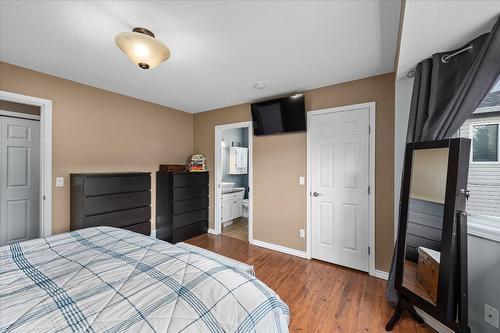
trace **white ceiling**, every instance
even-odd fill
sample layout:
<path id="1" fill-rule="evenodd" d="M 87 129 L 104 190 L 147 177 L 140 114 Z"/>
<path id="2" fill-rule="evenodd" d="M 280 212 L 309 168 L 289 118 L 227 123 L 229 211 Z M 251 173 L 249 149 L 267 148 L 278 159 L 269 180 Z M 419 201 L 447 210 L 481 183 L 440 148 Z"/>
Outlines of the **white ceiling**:
<path id="1" fill-rule="evenodd" d="M 496 19 L 500 14 L 500 1 L 496 0 L 484 1 L 480 0 L 468 1 L 430 1 L 406 0 L 398 61 L 397 78 L 405 77 L 409 71 L 413 69 L 417 63 L 435 53 L 454 49 L 459 47 L 483 33 L 490 31 Z"/>
<path id="2" fill-rule="evenodd" d="M 334 84 L 393 71 L 399 17 L 400 1 L 362 1 L 108 1 L 0 1 L 0 60 L 46 73 L 193 113 L 281 94 Z M 171 58 L 157 68 L 145 71 L 138 68 L 115 46 L 114 38 L 117 33 L 130 30 L 136 26 L 146 27 L 171 49 Z M 253 87 L 259 81 L 268 85 L 265 90 L 257 90 Z"/>

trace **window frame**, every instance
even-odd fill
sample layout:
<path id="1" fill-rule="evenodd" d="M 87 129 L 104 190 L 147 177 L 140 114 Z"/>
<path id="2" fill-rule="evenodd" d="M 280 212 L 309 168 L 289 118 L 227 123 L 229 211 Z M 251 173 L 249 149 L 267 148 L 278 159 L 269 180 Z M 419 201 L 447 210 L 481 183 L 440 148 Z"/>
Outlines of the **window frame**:
<path id="1" fill-rule="evenodd" d="M 493 121 L 486 119 L 483 121 L 479 121 L 469 124 L 469 134 L 468 136 L 471 140 L 470 164 L 481 165 L 496 165 L 500 164 L 500 121 Z M 473 132 L 474 126 L 482 126 L 485 125 L 498 125 L 497 140 L 498 140 L 497 157 L 497 161 L 473 161 L 473 147 L 474 143 L 473 136 Z M 466 209 L 468 216 L 467 220 L 468 234 L 477 237 L 500 243 L 500 223 L 497 222 L 500 217 L 484 215 L 469 211 L 466 207 Z"/>
<path id="2" fill-rule="evenodd" d="M 500 121 L 490 121 L 486 120 L 483 122 L 479 122 L 473 123 L 469 125 L 469 137 L 471 140 L 470 164 L 500 164 Z M 475 161 L 473 160 L 474 152 L 474 145 L 473 132 L 474 126 L 484 126 L 486 125 L 497 125 L 497 161 Z"/>

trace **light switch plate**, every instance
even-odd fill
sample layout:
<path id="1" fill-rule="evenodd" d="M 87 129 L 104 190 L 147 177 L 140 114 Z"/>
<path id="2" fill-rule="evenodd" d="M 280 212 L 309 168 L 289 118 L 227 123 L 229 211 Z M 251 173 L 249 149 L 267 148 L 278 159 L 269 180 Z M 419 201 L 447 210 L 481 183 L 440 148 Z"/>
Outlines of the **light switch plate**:
<path id="1" fill-rule="evenodd" d="M 305 183 L 305 181 L 304 176 L 300 176 L 299 179 L 299 183 L 300 185 L 304 185 Z"/>
<path id="2" fill-rule="evenodd" d="M 300 229 L 299 232 L 299 234 L 300 238 L 304 238 L 305 236 L 305 230 L 304 229 Z"/>
<path id="3" fill-rule="evenodd" d="M 484 304 L 484 320 L 491 325 L 497 328 L 499 328 L 499 311 L 495 308 L 492 307 L 487 304 Z"/>
<path id="4" fill-rule="evenodd" d="M 56 177 L 56 187 L 64 187 L 64 177 Z"/>

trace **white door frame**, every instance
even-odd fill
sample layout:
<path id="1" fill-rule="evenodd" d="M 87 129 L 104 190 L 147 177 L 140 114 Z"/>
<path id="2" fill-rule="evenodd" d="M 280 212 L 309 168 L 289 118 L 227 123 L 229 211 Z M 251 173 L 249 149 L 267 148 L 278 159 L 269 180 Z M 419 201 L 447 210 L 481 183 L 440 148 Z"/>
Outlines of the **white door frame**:
<path id="1" fill-rule="evenodd" d="M 221 234 L 221 196 L 220 183 L 222 180 L 222 134 L 223 130 L 239 128 L 248 128 L 248 147 L 249 151 L 248 164 L 248 198 L 249 202 L 248 213 L 248 240 L 249 242 L 253 241 L 253 128 L 252 121 L 242 122 L 219 125 L 215 126 L 215 159 L 214 163 L 215 173 L 215 199 L 214 220 L 215 234 Z"/>
<path id="2" fill-rule="evenodd" d="M 368 107 L 369 111 L 370 126 L 369 133 L 369 177 L 368 182 L 370 189 L 368 209 L 369 238 L 368 236 L 370 251 L 368 273 L 373 276 L 376 276 L 375 261 L 375 255 L 376 251 L 375 244 L 375 135 L 376 123 L 375 119 L 376 105 L 374 101 L 373 102 L 358 104 L 324 109 L 307 112 L 307 128 L 310 128 L 311 117 L 315 115 L 349 111 Z M 311 145 L 311 134 L 307 130 L 307 200 L 306 249 L 306 254 L 307 258 L 311 259 L 312 235 L 311 236 L 312 227 L 311 214 L 312 210 L 311 199 Z"/>
<path id="3" fill-rule="evenodd" d="M 52 101 L 40 98 L 0 90 L 0 99 L 7 101 L 36 106 L 40 107 L 40 201 L 40 219 L 40 237 L 46 237 L 52 235 L 52 147 Z"/>

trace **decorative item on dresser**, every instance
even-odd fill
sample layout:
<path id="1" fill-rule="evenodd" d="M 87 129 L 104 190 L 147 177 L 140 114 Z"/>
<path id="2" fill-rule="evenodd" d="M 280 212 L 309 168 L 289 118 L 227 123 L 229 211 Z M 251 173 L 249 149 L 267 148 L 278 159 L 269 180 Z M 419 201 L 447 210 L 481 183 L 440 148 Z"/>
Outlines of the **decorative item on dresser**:
<path id="1" fill-rule="evenodd" d="M 158 171 L 156 178 L 156 212 L 157 216 L 156 223 L 156 238 L 164 240 L 173 243 L 177 243 L 207 232 L 208 228 L 208 195 L 209 191 L 208 184 L 209 177 L 208 172 L 199 172 L 195 173 L 187 172 L 174 172 Z"/>
<path id="2" fill-rule="evenodd" d="M 70 175 L 71 185 L 71 217 L 70 226 L 71 230 L 100 226 L 118 227 L 147 235 L 151 235 L 151 173 L 79 173 Z"/>

